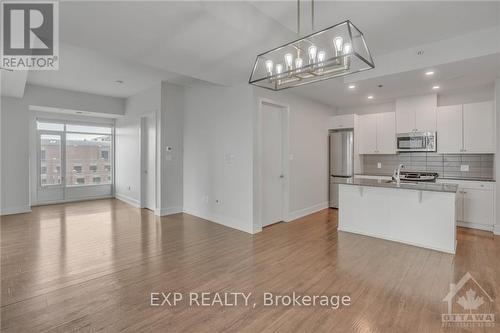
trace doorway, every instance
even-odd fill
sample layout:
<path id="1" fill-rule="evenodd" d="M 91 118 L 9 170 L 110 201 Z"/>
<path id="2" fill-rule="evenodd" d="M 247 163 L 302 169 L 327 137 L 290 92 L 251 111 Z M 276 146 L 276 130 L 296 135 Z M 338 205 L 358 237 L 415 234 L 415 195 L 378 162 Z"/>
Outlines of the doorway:
<path id="1" fill-rule="evenodd" d="M 288 176 L 288 125 L 289 111 L 287 106 L 263 99 L 260 104 L 261 158 L 261 219 L 263 227 L 286 220 L 288 205 Z"/>
<path id="2" fill-rule="evenodd" d="M 141 207 L 146 208 L 154 212 L 156 208 L 156 118 L 154 113 L 141 118 Z"/>

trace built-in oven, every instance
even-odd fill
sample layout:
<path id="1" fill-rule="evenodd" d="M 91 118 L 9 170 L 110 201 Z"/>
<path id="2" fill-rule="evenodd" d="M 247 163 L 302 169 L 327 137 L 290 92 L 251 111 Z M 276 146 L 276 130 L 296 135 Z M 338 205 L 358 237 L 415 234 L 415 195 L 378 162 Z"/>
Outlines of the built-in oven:
<path id="1" fill-rule="evenodd" d="M 399 133 L 396 135 L 397 147 L 397 152 L 436 152 L 437 148 L 436 141 L 436 132 L 412 132 L 410 133 Z"/>

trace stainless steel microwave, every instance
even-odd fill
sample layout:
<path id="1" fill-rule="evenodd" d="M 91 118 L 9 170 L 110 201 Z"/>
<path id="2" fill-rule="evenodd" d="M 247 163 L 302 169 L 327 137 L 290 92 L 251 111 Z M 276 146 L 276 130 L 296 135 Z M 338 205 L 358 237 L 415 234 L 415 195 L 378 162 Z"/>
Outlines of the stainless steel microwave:
<path id="1" fill-rule="evenodd" d="M 412 132 L 410 133 L 399 133 L 396 135 L 397 151 L 400 152 L 436 152 L 437 148 L 436 141 L 436 132 Z"/>

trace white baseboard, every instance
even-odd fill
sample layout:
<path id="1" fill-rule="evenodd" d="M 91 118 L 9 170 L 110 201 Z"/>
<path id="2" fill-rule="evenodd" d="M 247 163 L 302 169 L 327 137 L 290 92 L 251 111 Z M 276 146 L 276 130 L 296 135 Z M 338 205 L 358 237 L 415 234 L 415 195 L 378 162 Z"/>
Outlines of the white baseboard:
<path id="1" fill-rule="evenodd" d="M 131 205 L 137 208 L 141 208 L 141 206 L 139 200 L 137 200 L 128 196 L 119 193 L 115 193 L 115 198 L 126 203 Z"/>
<path id="2" fill-rule="evenodd" d="M 115 197 L 108 195 L 104 195 L 106 196 L 96 196 L 77 198 L 64 200 L 46 201 L 37 202 L 31 205 L 34 206 L 40 206 L 49 205 L 60 204 L 71 203 L 89 201 L 105 199 L 110 199 Z"/>
<path id="3" fill-rule="evenodd" d="M 180 207 L 175 207 L 159 208 L 155 209 L 155 215 L 160 216 L 172 215 L 173 214 L 182 213 L 183 211 L 183 207 L 179 206 Z"/>
<path id="4" fill-rule="evenodd" d="M 29 206 L 21 206 L 17 207 L 4 207 L 1 209 L 0 214 L 1 216 L 6 215 L 11 215 L 16 214 L 27 213 L 31 212 L 31 207 Z"/>
<path id="5" fill-rule="evenodd" d="M 329 204 L 328 202 L 324 202 L 319 204 L 302 209 L 294 211 L 289 213 L 288 216 L 285 221 L 288 222 L 295 220 L 300 218 L 314 213 L 324 209 L 328 208 Z"/>
<path id="6" fill-rule="evenodd" d="M 495 225 L 493 231 L 494 234 L 496 235 L 500 235 L 500 225 Z"/>
<path id="7" fill-rule="evenodd" d="M 474 223 L 457 221 L 457 226 L 462 227 L 475 229 L 487 231 L 493 231 L 494 227 L 495 226 L 489 225 L 480 224 Z"/>
<path id="8" fill-rule="evenodd" d="M 242 222 L 225 216 L 215 214 L 205 213 L 195 209 L 189 208 L 184 208 L 183 211 L 184 213 L 192 215 L 224 226 L 248 233 L 253 234 L 253 226 L 250 220 L 248 223 L 248 227 L 241 227 Z"/>

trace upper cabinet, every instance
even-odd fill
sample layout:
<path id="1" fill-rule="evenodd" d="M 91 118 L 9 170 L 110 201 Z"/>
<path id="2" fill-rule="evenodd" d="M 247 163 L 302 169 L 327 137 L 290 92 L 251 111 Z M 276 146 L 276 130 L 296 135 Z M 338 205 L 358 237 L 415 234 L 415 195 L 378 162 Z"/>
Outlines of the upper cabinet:
<path id="1" fill-rule="evenodd" d="M 382 113 L 363 115 L 358 116 L 358 134 L 354 133 L 359 137 L 359 154 L 396 154 L 395 139 L 395 112 L 385 112 L 387 113 Z"/>
<path id="2" fill-rule="evenodd" d="M 396 133 L 402 133 L 436 131 L 436 115 L 437 95 L 435 94 L 429 95 L 412 97 L 397 99 L 396 102 Z"/>
<path id="3" fill-rule="evenodd" d="M 329 124 L 329 129 L 339 129 L 350 128 L 354 128 L 354 121 L 355 115 L 353 114 L 345 114 L 347 115 L 342 115 L 334 116 L 330 117 Z"/>
<path id="4" fill-rule="evenodd" d="M 463 137 L 464 145 L 464 152 L 469 153 L 495 153 L 495 115 L 493 101 L 487 101 L 487 102 L 464 104 L 463 107 L 463 115 L 464 133 Z"/>
<path id="5" fill-rule="evenodd" d="M 495 114 L 492 100 L 485 102 L 439 107 L 437 111 L 437 141 L 438 153 L 495 153 Z"/>

